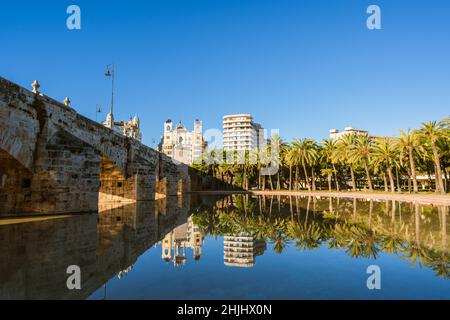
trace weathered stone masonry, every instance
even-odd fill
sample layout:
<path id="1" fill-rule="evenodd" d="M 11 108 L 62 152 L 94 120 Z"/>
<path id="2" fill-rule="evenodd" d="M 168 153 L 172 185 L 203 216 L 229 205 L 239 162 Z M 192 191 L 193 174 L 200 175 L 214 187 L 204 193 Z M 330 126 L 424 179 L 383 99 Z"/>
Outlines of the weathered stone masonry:
<path id="1" fill-rule="evenodd" d="M 135 140 L 123 136 L 79 114 L 73 109 L 44 95 L 33 93 L 0 77 L 0 216 L 28 213 L 75 213 L 97 211 L 99 196 L 104 200 L 129 200 L 133 201 L 154 200 L 157 193 L 161 196 L 176 195 L 190 190 L 190 176 L 192 172 L 186 165 L 173 163 L 171 159 L 155 150 L 146 146 Z"/>

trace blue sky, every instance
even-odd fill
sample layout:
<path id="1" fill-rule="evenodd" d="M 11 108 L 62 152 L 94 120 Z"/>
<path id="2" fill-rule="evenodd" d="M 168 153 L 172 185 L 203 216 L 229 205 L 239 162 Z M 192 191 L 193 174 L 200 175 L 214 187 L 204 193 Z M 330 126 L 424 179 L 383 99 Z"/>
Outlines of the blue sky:
<path id="1" fill-rule="evenodd" d="M 221 128 L 222 115 L 234 113 L 251 113 L 264 127 L 278 129 L 283 138 L 308 137 L 319 139 L 326 137 L 329 129 L 350 126 L 368 130 L 377 135 L 396 134 L 400 128 L 417 127 L 424 121 L 441 118 L 450 114 L 450 1 L 316 0 L 174 0 L 120 1 L 15 1 L 0 3 L 0 75 L 28 88 L 33 80 L 38 79 L 45 94 L 60 100 L 68 95 L 79 113 L 94 119 L 96 103 L 102 106 L 104 118 L 109 107 L 110 81 L 103 75 L 106 64 L 114 62 L 117 68 L 115 111 L 116 118 L 126 118 L 137 113 L 141 119 L 144 143 L 152 146 L 160 139 L 165 119 L 181 120 L 191 129 L 195 118 L 202 118 L 205 128 Z M 380 5 L 382 12 L 382 30 L 371 31 L 366 28 L 366 9 L 371 4 Z M 70 32 L 66 27 L 66 9 L 72 3 L 81 7 L 82 30 Z"/>

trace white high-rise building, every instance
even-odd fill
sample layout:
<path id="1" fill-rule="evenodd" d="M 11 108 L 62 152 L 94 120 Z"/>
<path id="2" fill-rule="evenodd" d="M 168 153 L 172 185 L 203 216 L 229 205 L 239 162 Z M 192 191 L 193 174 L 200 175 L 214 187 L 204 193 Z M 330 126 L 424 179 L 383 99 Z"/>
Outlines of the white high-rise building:
<path id="1" fill-rule="evenodd" d="M 228 115 L 223 117 L 223 146 L 225 151 L 237 151 L 250 150 L 261 147 L 260 144 L 264 143 L 264 131 L 261 125 L 254 122 L 251 114 L 237 114 L 233 115 Z"/>
<path id="2" fill-rule="evenodd" d="M 205 143 L 202 131 L 202 122 L 199 120 L 195 120 L 194 125 L 194 130 L 190 133 L 181 122 L 174 128 L 172 120 L 168 119 L 164 124 L 164 134 L 161 140 L 160 151 L 172 158 L 185 164 L 192 165 L 196 159 L 201 158 L 205 145 Z"/>

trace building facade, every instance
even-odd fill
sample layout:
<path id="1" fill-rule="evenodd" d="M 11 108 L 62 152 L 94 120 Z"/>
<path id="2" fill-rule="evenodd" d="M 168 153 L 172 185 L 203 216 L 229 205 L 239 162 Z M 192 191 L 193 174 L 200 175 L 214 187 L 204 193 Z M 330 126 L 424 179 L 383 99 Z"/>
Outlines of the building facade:
<path id="1" fill-rule="evenodd" d="M 235 151 L 252 150 L 256 148 L 260 148 L 265 141 L 264 138 L 264 130 L 260 124 L 254 122 L 251 114 L 236 114 L 234 115 L 228 115 L 223 117 L 223 146 L 225 151 Z"/>
<path id="2" fill-rule="evenodd" d="M 329 137 L 332 139 L 339 139 L 346 135 L 368 135 L 368 131 L 355 129 L 351 127 L 346 127 L 341 133 L 338 129 L 333 129 L 329 131 Z"/>
<path id="3" fill-rule="evenodd" d="M 190 132 L 187 129 L 181 122 L 175 127 L 174 126 L 172 120 L 168 119 L 164 124 L 164 133 L 159 147 L 161 152 L 174 159 L 191 166 L 196 160 L 201 158 L 204 149 L 206 145 L 202 130 L 202 122 L 199 120 L 195 120 L 194 125 L 194 130 Z"/>
<path id="4" fill-rule="evenodd" d="M 112 111 L 107 114 L 106 120 L 103 123 L 104 126 L 109 128 L 122 135 L 135 139 L 135 140 L 142 141 L 142 135 L 140 131 L 140 121 L 137 115 L 132 118 L 128 121 L 115 121 Z"/>

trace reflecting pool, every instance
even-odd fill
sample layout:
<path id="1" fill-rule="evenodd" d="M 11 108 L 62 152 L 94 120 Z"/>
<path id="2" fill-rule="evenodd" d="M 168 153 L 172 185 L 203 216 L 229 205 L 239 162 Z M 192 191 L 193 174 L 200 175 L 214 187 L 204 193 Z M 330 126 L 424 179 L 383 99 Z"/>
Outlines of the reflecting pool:
<path id="1" fill-rule="evenodd" d="M 0 220 L 0 299 L 426 299 L 450 299 L 450 273 L 448 221 L 449 208 L 397 202 L 317 197 L 298 197 L 233 195 L 227 196 L 192 196 L 184 198 L 169 198 L 156 201 L 127 204 L 117 203 L 101 203 L 98 214 L 7 220 Z M 67 268 L 72 265 L 79 266 L 81 271 L 81 290 L 67 289 Z M 367 270 L 371 266 L 379 267 L 379 289 L 369 290 L 374 275 Z"/>

